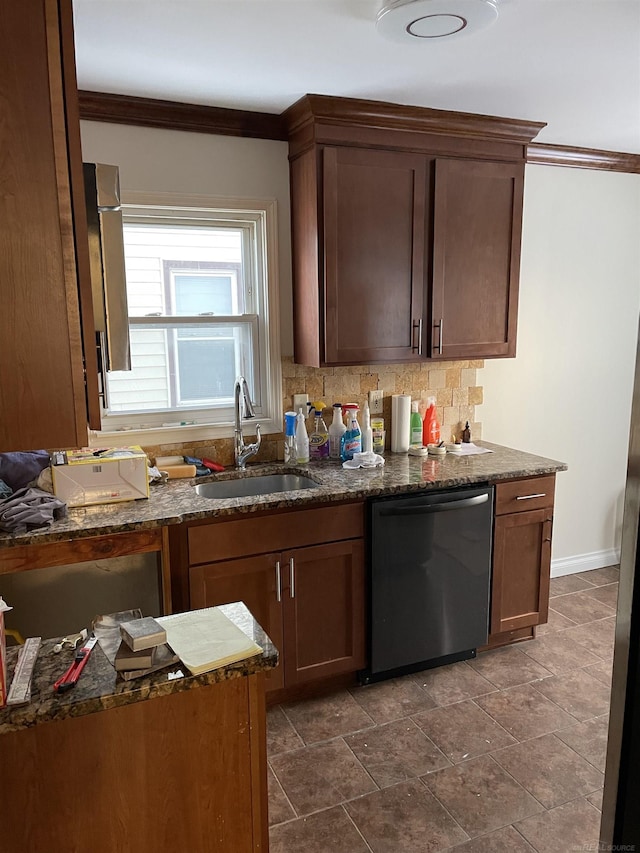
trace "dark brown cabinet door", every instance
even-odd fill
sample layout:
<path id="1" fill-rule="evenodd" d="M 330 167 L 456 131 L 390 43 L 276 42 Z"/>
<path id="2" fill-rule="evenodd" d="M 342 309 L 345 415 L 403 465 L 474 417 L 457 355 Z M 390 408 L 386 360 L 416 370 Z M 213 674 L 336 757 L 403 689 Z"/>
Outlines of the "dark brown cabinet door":
<path id="1" fill-rule="evenodd" d="M 0 325 L 0 451 L 79 446 L 87 441 L 87 413 L 77 270 L 88 268 L 88 247 L 74 240 L 84 211 L 77 206 L 83 193 L 73 53 L 71 0 L 36 0 L 28 3 L 4 3 L 0 31 L 0 97 L 3 117 L 0 132 L 0 148 L 2 152 L 0 206 L 0 280 L 2 284 L 3 306 Z M 93 366 L 94 386 L 91 399 L 97 410 L 97 384 L 94 352 L 88 351 L 87 376 Z M 86 323 L 92 323 L 90 305 L 86 306 Z"/>
<path id="2" fill-rule="evenodd" d="M 278 650 L 282 661 L 283 653 L 282 607 L 282 590 L 279 567 L 281 558 L 279 554 L 267 554 L 258 556 L 242 558 L 190 567 L 190 593 L 191 607 L 195 609 L 220 605 L 240 601 L 244 602 L 259 623 L 270 637 Z M 277 668 L 267 673 L 266 682 L 267 691 L 283 687 L 284 682 L 283 667 L 281 662 Z"/>
<path id="3" fill-rule="evenodd" d="M 524 173 L 524 164 L 500 163 L 460 159 L 436 159 L 435 166 L 432 303 L 429 353 L 432 358 L 447 360 L 507 356 L 515 356 Z"/>
<path id="4" fill-rule="evenodd" d="M 491 618 L 490 630 L 492 635 L 538 625 L 547 621 L 551 551 L 552 507 L 497 516 L 495 520 Z"/>
<path id="5" fill-rule="evenodd" d="M 424 327 L 426 242 L 428 227 L 428 158 L 412 153 L 329 146 L 322 149 L 324 253 L 324 364 L 355 364 L 390 361 L 412 361 L 425 356 L 426 331 Z"/>
<path id="6" fill-rule="evenodd" d="M 355 539 L 288 551 L 282 554 L 283 578 L 283 603 L 285 646 L 285 679 L 287 686 L 360 669 L 365 666 L 365 577 L 363 539 Z"/>

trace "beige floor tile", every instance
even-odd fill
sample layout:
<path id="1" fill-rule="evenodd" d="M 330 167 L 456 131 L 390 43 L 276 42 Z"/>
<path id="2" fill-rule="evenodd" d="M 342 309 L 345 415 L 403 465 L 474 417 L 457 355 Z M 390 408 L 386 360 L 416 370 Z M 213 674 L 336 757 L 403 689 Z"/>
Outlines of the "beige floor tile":
<path id="1" fill-rule="evenodd" d="M 618 582 L 597 587 L 591 590 L 585 591 L 585 595 L 595 599 L 615 609 L 617 608 L 618 590 Z"/>
<path id="2" fill-rule="evenodd" d="M 576 623 L 567 617 L 562 615 L 551 607 L 550 606 L 548 614 L 548 621 L 536 627 L 536 636 L 540 637 L 541 636 L 559 631 L 567 628 L 574 627 Z"/>
<path id="3" fill-rule="evenodd" d="M 434 773 L 423 780 L 437 799 L 472 838 L 544 810 L 542 805 L 494 761 L 492 757 L 486 755 Z"/>
<path id="4" fill-rule="evenodd" d="M 292 725 L 284 714 L 280 706 L 275 706 L 267 710 L 267 744 L 268 754 L 272 756 L 285 751 L 298 748 L 304 745 L 302 740 L 298 735 Z"/>
<path id="5" fill-rule="evenodd" d="M 273 827 L 270 831 L 270 853 L 370 853 L 370 849 L 341 806 L 338 806 L 288 823 Z"/>
<path id="6" fill-rule="evenodd" d="M 532 845 L 538 853 L 563 853 L 575 850 L 597 850 L 601 816 L 598 809 L 584 799 L 579 799 L 516 823 L 516 828 Z"/>
<path id="7" fill-rule="evenodd" d="M 528 642 L 520 644 L 524 653 L 528 655 L 553 674 L 558 674 L 595 663 L 599 660 L 598 656 L 590 652 L 585 646 L 581 645 L 570 636 L 569 632 L 578 630 L 583 631 L 585 626 L 577 626 L 566 630 L 550 634 Z"/>
<path id="8" fill-rule="evenodd" d="M 610 689 L 585 670 L 580 669 L 575 671 L 558 676 L 551 676 L 532 685 L 545 696 L 580 721 L 603 715 L 608 712 L 610 704 Z"/>
<path id="9" fill-rule="evenodd" d="M 304 742 L 309 744 L 352 733 L 373 726 L 374 721 L 353 698 L 347 690 L 329 695 L 280 706 Z"/>
<path id="10" fill-rule="evenodd" d="M 468 835 L 425 787 L 417 780 L 410 780 L 345 804 L 345 808 L 373 851 L 379 853 L 433 853 L 447 849 L 467 839 Z"/>
<path id="11" fill-rule="evenodd" d="M 555 733 L 560 739 L 602 772 L 605 770 L 608 733 L 609 717 L 608 714 L 593 719 Z"/>
<path id="12" fill-rule="evenodd" d="M 452 763 L 458 763 L 514 743 L 515 739 L 472 700 L 466 700 L 462 702 L 428 711 L 413 718 L 420 728 L 436 745 Z M 488 695 L 493 696 L 500 695 L 495 693 Z"/>
<path id="13" fill-rule="evenodd" d="M 615 610 L 608 605 L 592 597 L 585 592 L 578 592 L 572 594 L 559 597 L 553 600 L 554 610 L 567 617 L 577 624 L 582 624 L 605 618 L 615 614 Z"/>
<path id="14" fill-rule="evenodd" d="M 415 778 L 450 765 L 446 757 L 410 718 L 378 726 L 374 729 L 344 738 L 347 744 L 379 787 L 383 788 L 411 778 Z"/>
<path id="15" fill-rule="evenodd" d="M 410 676 L 352 689 L 350 693 L 362 709 L 377 723 L 385 723 L 395 720 L 435 707 L 436 703 Z"/>
<path id="16" fill-rule="evenodd" d="M 619 581 L 619 566 L 613 566 L 581 573 L 579 573 L 575 576 L 581 579 L 589 582 L 590 584 L 601 585 Z"/>
<path id="17" fill-rule="evenodd" d="M 555 578 L 551 578 L 550 583 L 550 597 L 554 597 L 580 591 L 591 588 L 594 585 L 577 574 L 573 574 Z"/>
<path id="18" fill-rule="evenodd" d="M 341 737 L 327 742 L 278 755 L 271 759 L 271 766 L 289 800 L 299 816 L 333 806 L 376 789 L 376 785 Z"/>
<path id="19" fill-rule="evenodd" d="M 572 717 L 536 690 L 533 685 L 524 685 L 476 699 L 479 705 L 508 732 L 518 740 L 525 740 L 555 731 L 570 726 L 575 718 Z"/>
<path id="20" fill-rule="evenodd" d="M 611 660 L 614 652 L 615 632 L 615 616 L 603 619 L 583 625 L 577 625 L 562 633 L 565 638 L 582 646 L 587 651 L 603 660 Z M 589 661 L 585 661 L 583 665 L 588 665 Z"/>
<path id="21" fill-rule="evenodd" d="M 603 786 L 603 774 L 554 735 L 549 734 L 495 752 L 491 756 L 547 809 L 597 791 Z"/>
<path id="22" fill-rule="evenodd" d="M 544 678 L 550 675 L 550 671 L 539 664 L 515 646 L 506 647 L 481 653 L 470 665 L 478 673 L 497 687 L 501 689 L 531 682 L 537 679 Z"/>
<path id="23" fill-rule="evenodd" d="M 468 663 L 463 661 L 445 666 L 423 671 L 413 676 L 416 683 L 426 690 L 438 706 L 448 705 L 496 690 L 495 686 L 476 672 Z"/>

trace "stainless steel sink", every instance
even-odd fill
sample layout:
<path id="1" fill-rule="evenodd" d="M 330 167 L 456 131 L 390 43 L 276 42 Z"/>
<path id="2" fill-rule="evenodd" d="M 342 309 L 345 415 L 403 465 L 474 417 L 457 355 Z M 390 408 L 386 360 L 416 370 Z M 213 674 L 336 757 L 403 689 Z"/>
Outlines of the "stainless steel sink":
<path id="1" fill-rule="evenodd" d="M 292 473 L 277 474 L 254 476 L 245 476 L 240 478 L 204 483 L 195 486 L 196 493 L 202 497 L 217 499 L 257 496 L 275 493 L 306 489 L 317 487 L 319 484 L 310 478 L 303 475 Z"/>

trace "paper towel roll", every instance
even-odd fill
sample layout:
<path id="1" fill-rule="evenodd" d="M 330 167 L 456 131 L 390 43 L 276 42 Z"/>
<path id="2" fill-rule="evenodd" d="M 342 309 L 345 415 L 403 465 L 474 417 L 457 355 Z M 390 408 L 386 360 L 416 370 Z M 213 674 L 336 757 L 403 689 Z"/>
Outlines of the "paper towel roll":
<path id="1" fill-rule="evenodd" d="M 410 440 L 411 395 L 392 395 L 392 420 L 391 451 L 395 453 L 405 453 L 409 450 Z"/>

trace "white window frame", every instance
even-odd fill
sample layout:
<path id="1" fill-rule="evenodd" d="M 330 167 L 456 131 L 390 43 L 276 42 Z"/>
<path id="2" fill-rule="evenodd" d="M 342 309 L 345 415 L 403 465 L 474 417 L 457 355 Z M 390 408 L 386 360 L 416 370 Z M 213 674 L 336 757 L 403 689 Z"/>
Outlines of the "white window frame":
<path id="1" fill-rule="evenodd" d="M 259 421 L 263 434 L 281 432 L 282 382 L 280 346 L 278 272 L 277 203 L 275 199 L 246 199 L 165 193 L 149 193 L 129 191 L 122 194 L 123 214 L 140 216 L 140 222 L 165 218 L 172 220 L 181 219 L 200 223 L 208 218 L 240 223 L 252 220 L 257 252 L 247 250 L 243 260 L 244 272 L 249 281 L 251 305 L 244 306 L 251 313 L 225 318 L 216 316 L 214 322 L 252 323 L 255 349 L 254 370 L 256 421 L 247 423 L 247 432 L 251 435 L 252 425 Z M 205 409 L 201 410 L 203 419 L 194 424 L 168 424 L 176 415 L 165 411 L 162 416 L 149 417 L 146 428 L 129 429 L 123 426 L 128 415 L 113 414 L 104 418 L 102 430 L 89 432 L 89 446 L 103 446 L 106 440 L 110 446 L 168 444 L 228 437 L 232 437 L 234 427 L 232 405 L 230 400 L 222 421 L 206 422 Z M 167 326 L 162 317 L 144 318 L 145 324 L 154 322 Z M 253 263 L 253 257 L 264 258 L 263 266 Z M 214 318 L 192 318 L 202 323 Z"/>

